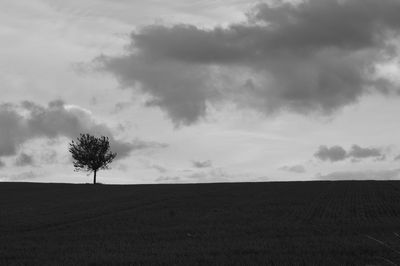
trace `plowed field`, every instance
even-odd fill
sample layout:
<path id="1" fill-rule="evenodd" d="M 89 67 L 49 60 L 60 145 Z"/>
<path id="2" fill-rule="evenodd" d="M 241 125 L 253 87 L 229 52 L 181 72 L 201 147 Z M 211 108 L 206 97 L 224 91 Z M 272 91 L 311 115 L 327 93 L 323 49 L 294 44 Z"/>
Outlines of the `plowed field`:
<path id="1" fill-rule="evenodd" d="M 228 184 L 156 185 L 123 186 L 10 183 L 0 183 L 0 265 L 400 265 L 400 182 L 392 181 L 336 181 L 330 182 L 246 183 Z"/>

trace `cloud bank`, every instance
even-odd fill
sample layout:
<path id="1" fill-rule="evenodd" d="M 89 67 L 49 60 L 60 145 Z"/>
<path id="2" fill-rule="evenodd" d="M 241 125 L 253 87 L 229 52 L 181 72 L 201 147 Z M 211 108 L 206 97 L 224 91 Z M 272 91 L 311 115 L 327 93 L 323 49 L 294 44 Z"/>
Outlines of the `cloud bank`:
<path id="1" fill-rule="evenodd" d="M 122 141 L 115 139 L 111 130 L 107 125 L 96 122 L 88 111 L 77 106 L 66 105 L 61 101 L 52 101 L 46 106 L 42 106 L 32 102 L 25 101 L 18 105 L 9 103 L 0 104 L 0 156 L 9 156 L 16 155 L 21 145 L 27 141 L 37 138 L 45 138 L 54 139 L 58 137 L 67 137 L 74 140 L 81 133 L 88 133 L 96 135 L 104 135 L 109 136 L 111 149 L 118 154 L 118 158 L 123 158 L 129 155 L 129 153 L 135 150 L 150 148 L 164 148 L 166 144 L 145 141 L 137 139 L 131 142 Z M 28 155 L 21 153 L 16 162 L 18 166 L 28 165 L 32 163 Z"/>
<path id="2" fill-rule="evenodd" d="M 97 69 L 113 74 L 124 87 L 131 87 L 149 96 L 148 106 L 156 106 L 165 111 L 176 125 L 195 123 L 207 114 L 207 106 L 230 102 L 239 107 L 250 108 L 266 114 L 282 110 L 299 112 L 304 114 L 312 112 L 329 115 L 341 107 L 354 103 L 363 95 L 372 91 L 384 93 L 396 92 L 389 81 L 376 75 L 375 66 L 391 58 L 397 57 L 397 48 L 389 42 L 398 37 L 400 26 L 400 2 L 396 0 L 309 0 L 300 3 L 258 4 L 247 14 L 247 21 L 230 25 L 223 28 L 204 29 L 194 25 L 182 24 L 172 26 L 150 25 L 130 34 L 131 43 L 123 55 L 117 56 L 101 55 L 94 60 Z"/>

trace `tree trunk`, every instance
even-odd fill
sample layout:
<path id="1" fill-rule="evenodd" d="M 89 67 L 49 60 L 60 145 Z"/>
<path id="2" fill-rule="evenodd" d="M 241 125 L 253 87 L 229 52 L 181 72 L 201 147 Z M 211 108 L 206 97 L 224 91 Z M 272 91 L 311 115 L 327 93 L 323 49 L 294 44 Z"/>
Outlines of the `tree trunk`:
<path id="1" fill-rule="evenodd" d="M 94 179 L 93 184 L 96 184 L 96 176 L 97 170 L 94 170 Z"/>

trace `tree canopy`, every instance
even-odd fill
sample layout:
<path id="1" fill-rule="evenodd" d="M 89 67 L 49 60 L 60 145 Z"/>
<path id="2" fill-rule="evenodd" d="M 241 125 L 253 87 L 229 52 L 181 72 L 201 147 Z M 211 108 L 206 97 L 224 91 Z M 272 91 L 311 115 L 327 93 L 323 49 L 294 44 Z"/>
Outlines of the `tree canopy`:
<path id="1" fill-rule="evenodd" d="M 105 169 L 109 169 L 109 165 L 115 158 L 117 154 L 110 151 L 110 147 L 109 138 L 105 136 L 98 137 L 88 134 L 80 134 L 76 142 L 72 140 L 70 144 L 69 150 L 72 155 L 74 168 L 78 171 L 81 170 L 95 173 L 93 183 L 96 184 L 96 174 L 98 170 Z"/>

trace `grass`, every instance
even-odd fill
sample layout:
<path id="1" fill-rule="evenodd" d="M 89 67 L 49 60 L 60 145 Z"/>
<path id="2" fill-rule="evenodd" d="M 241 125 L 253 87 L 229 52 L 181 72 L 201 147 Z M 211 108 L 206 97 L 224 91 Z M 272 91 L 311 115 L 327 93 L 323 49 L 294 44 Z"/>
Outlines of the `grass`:
<path id="1" fill-rule="evenodd" d="M 173 185 L 137 185 L 127 186 L 14 183 L 0 183 L 0 265 L 396 265 L 400 264 L 400 182 L 392 181 L 338 181 L 334 182 L 309 182 Z"/>

